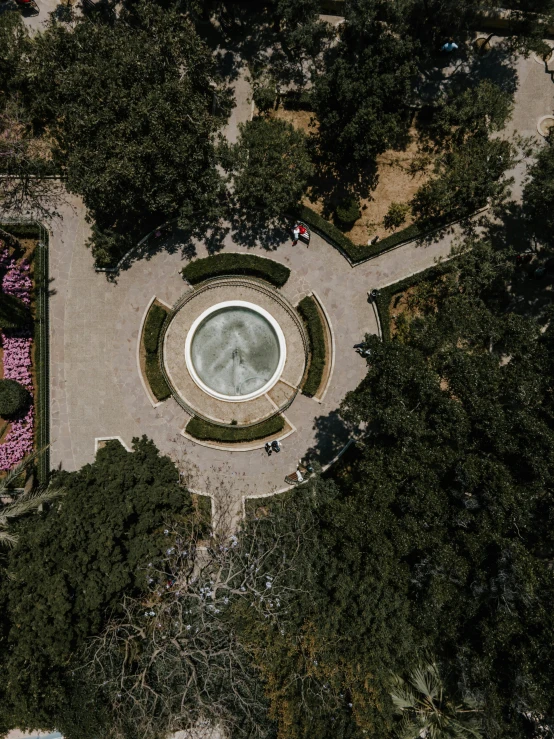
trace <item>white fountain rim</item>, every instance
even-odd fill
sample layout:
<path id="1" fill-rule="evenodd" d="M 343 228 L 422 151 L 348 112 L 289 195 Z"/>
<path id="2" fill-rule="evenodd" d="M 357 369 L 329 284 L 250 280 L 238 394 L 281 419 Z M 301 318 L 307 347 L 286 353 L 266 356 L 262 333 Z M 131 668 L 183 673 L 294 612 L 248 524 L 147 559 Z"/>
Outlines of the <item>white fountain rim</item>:
<path id="1" fill-rule="evenodd" d="M 286 342 L 284 334 L 279 324 L 267 310 L 251 302 L 238 300 L 219 302 L 206 310 L 195 319 L 188 332 L 185 343 L 185 360 L 188 371 L 196 385 L 211 397 L 228 402 L 244 402 L 252 400 L 265 394 L 277 383 L 280 378 L 286 362 Z M 202 381 L 196 372 L 191 354 L 192 341 L 199 325 L 211 314 L 220 310 L 233 307 L 240 307 L 249 309 L 265 318 L 275 331 L 279 345 L 279 361 L 276 369 L 269 381 L 259 389 L 249 394 L 237 396 L 231 396 L 219 393 L 211 388 Z"/>

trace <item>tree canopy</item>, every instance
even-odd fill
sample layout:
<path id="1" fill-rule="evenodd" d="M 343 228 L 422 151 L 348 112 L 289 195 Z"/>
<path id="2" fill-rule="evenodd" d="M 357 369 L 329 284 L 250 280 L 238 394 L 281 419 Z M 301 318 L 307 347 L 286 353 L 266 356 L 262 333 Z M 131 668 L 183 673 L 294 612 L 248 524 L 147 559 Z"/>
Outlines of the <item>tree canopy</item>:
<path id="1" fill-rule="evenodd" d="M 531 167 L 529 172 L 530 176 L 524 190 L 524 209 L 531 231 L 539 241 L 546 245 L 552 246 L 554 242 L 554 138 L 550 137 L 546 145 L 539 150 L 536 160 Z"/>
<path id="2" fill-rule="evenodd" d="M 333 481 L 319 480 L 272 507 L 272 527 L 289 527 L 296 515 L 309 524 L 300 566 L 289 581 L 302 589 L 295 624 L 282 634 L 259 624 L 263 636 L 253 637 L 274 714 L 290 736 L 391 736 L 398 726 L 393 714 L 391 671 L 403 675 L 434 654 L 448 693 L 462 692 L 481 706 L 485 735 L 491 739 L 533 737 L 542 717 L 552 717 L 553 613 L 554 575 L 550 564 L 554 555 L 551 515 L 554 474 L 554 408 L 551 391 L 554 356 L 553 328 L 547 313 L 536 319 L 514 312 L 518 280 L 511 248 L 496 249 L 486 240 L 471 242 L 448 271 L 422 293 L 423 308 L 410 324 L 408 331 L 387 344 L 369 336 L 368 374 L 357 390 L 346 395 L 341 413 L 348 422 L 365 429 L 355 454 L 332 474 Z"/>
<path id="3" fill-rule="evenodd" d="M 151 228 L 173 217 L 178 217 L 183 226 L 208 220 L 214 215 L 220 183 L 215 165 L 214 134 L 222 120 L 212 113 L 214 103 L 215 73 L 213 60 L 208 49 L 195 32 L 193 25 L 174 10 L 141 1 L 110 19 L 81 19 L 71 26 L 55 22 L 35 40 L 33 58 L 34 90 L 33 109 L 34 117 L 48 127 L 55 140 L 54 157 L 65 173 L 68 189 L 82 196 L 96 225 L 92 243 L 98 263 L 105 263 L 113 259 L 113 250 L 120 252 L 134 243 Z M 225 93 L 220 95 L 220 103 L 225 109 Z"/>
<path id="4" fill-rule="evenodd" d="M 100 631 L 108 616 L 120 609 L 124 595 L 136 595 L 146 588 L 148 564 L 161 555 L 167 545 L 163 527 L 176 518 L 186 521 L 191 511 L 190 495 L 179 486 L 176 468 L 168 458 L 160 456 L 155 446 L 144 438 L 134 442 L 134 452 L 128 452 L 117 442 L 109 442 L 98 452 L 95 462 L 74 473 L 61 472 L 56 476 L 55 485 L 64 488 L 64 497 L 42 514 L 26 519 L 16 528 L 20 543 L 8 553 L 1 591 L 4 611 L 4 648 L 2 653 L 3 687 L 3 713 L 12 714 L 15 726 L 58 728 L 71 703 L 71 676 L 66 669 L 86 638 Z"/>
<path id="5" fill-rule="evenodd" d="M 266 119 L 258 117 L 241 126 L 239 141 L 226 149 L 225 166 L 232 172 L 232 192 L 244 218 L 253 222 L 270 223 L 282 218 L 285 213 L 298 204 L 313 168 L 307 149 L 305 135 L 290 124 L 280 119 Z"/>

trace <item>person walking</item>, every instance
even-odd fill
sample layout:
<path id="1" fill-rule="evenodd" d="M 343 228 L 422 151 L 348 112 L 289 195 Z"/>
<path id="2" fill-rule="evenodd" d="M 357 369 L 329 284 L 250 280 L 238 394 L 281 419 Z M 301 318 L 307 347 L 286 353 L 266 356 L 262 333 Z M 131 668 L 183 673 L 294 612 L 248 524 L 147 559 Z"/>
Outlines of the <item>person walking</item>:
<path id="1" fill-rule="evenodd" d="M 297 243 L 300 235 L 300 227 L 298 223 L 297 222 L 294 226 L 292 231 L 293 235 L 293 241 L 292 246 L 296 246 Z"/>

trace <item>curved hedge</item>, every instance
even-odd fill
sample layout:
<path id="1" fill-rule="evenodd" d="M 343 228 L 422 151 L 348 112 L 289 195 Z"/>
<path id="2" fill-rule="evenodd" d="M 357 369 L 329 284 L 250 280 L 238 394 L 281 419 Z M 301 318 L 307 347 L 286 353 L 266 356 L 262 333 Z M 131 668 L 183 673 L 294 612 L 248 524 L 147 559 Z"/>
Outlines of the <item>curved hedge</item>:
<path id="1" fill-rule="evenodd" d="M 297 308 L 303 319 L 307 329 L 310 345 L 310 352 L 311 358 L 306 380 L 302 389 L 303 394 L 312 397 L 316 394 L 322 382 L 326 361 L 325 332 L 320 313 L 315 300 L 311 296 L 307 296 L 299 303 Z"/>
<path id="2" fill-rule="evenodd" d="M 412 224 L 380 240 L 376 244 L 360 245 L 354 243 L 333 224 L 311 209 L 302 205 L 297 210 L 296 216 L 303 221 L 313 230 L 333 245 L 338 246 L 346 255 L 349 261 L 353 264 L 374 257 L 399 245 L 424 236 L 431 233 L 439 227 L 444 227 L 453 222 L 452 217 L 446 217 L 432 229 L 422 229 L 417 224 Z"/>
<path id="3" fill-rule="evenodd" d="M 284 420 L 282 416 L 278 415 L 260 423 L 249 427 L 227 426 L 219 426 L 195 417 L 190 420 L 186 428 L 186 432 L 197 439 L 206 441 L 225 442 L 235 443 L 252 441 L 265 438 L 280 433 L 284 428 Z"/>
<path id="4" fill-rule="evenodd" d="M 161 305 L 153 303 L 150 308 L 145 321 L 144 330 L 144 346 L 147 353 L 156 353 L 158 349 L 159 340 L 163 324 L 167 315 L 167 311 Z"/>
<path id="5" fill-rule="evenodd" d="M 146 352 L 145 363 L 145 371 L 147 380 L 151 390 L 158 401 L 166 400 L 171 394 L 170 389 L 162 373 L 158 356 L 158 349 L 162 327 L 168 312 L 159 304 L 153 303 L 150 308 L 146 318 L 143 330 L 143 344 Z"/>
<path id="6" fill-rule="evenodd" d="M 277 287 L 282 287 L 287 281 L 290 275 L 290 270 L 285 266 L 272 260 L 249 254 L 224 253 L 193 261 L 182 270 L 183 277 L 191 284 L 196 284 L 210 278 L 232 275 L 242 275 L 262 278 Z"/>
<path id="7" fill-rule="evenodd" d="M 30 395 L 27 389 L 22 385 L 14 380 L 8 379 L 0 379 L 0 415 L 4 418 L 11 418 L 16 416 L 23 412 L 28 406 L 30 399 Z"/>

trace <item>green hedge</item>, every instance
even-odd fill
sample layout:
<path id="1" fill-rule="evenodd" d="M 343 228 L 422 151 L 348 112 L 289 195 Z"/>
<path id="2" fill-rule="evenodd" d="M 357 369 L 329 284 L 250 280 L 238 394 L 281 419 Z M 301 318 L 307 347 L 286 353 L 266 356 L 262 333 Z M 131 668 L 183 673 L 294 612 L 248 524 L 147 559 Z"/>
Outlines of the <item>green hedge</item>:
<path id="1" fill-rule="evenodd" d="M 302 389 L 303 394 L 312 397 L 316 394 L 321 384 L 326 362 L 325 333 L 320 314 L 315 300 L 310 296 L 306 296 L 298 305 L 298 310 L 302 317 L 306 325 L 310 344 L 310 349 L 311 359 L 305 383 Z"/>
<path id="2" fill-rule="evenodd" d="M 260 423 L 249 427 L 227 426 L 219 426 L 195 417 L 191 419 L 187 425 L 186 430 L 190 435 L 200 440 L 220 442 L 228 442 L 235 443 L 252 441 L 265 438 L 280 433 L 284 428 L 284 420 L 282 416 L 278 415 Z"/>
<path id="3" fill-rule="evenodd" d="M 442 276 L 454 268 L 454 266 L 451 261 L 431 267 L 425 270 L 379 290 L 378 296 L 375 300 L 381 326 L 383 343 L 391 341 L 391 328 L 390 305 L 392 298 L 397 294 L 406 290 L 420 282 L 428 280 L 433 281 Z"/>
<path id="4" fill-rule="evenodd" d="M 354 263 L 376 256 L 393 248 L 405 242 L 424 236 L 430 230 L 423 230 L 415 223 L 379 241 L 373 245 L 356 245 L 335 226 L 307 206 L 302 205 L 298 208 L 297 217 L 325 239 L 345 252 L 349 260 Z M 446 226 L 451 220 L 445 219 L 442 225 Z M 432 230 L 439 228 L 441 224 L 437 224 Z"/>
<path id="5" fill-rule="evenodd" d="M 41 240 L 34 253 L 35 303 L 35 322 L 34 329 L 35 351 L 35 367 L 37 382 L 37 396 L 35 400 L 36 414 L 36 443 L 38 449 L 43 450 L 37 461 L 37 472 L 39 480 L 42 484 L 46 484 L 50 474 L 50 441 L 49 342 L 49 298 L 50 292 L 48 250 L 48 234 L 44 228 L 41 234 L 36 228 L 35 235 L 40 235 Z M 16 234 L 22 238 L 25 237 L 20 233 Z"/>
<path id="6" fill-rule="evenodd" d="M 170 389 L 162 373 L 157 353 L 155 354 L 146 354 L 145 364 L 146 376 L 151 390 L 158 401 L 162 401 L 168 398 L 171 394 Z"/>
<path id="7" fill-rule="evenodd" d="M 166 400 L 171 394 L 170 389 L 165 379 L 161 370 L 158 354 L 158 348 L 162 327 L 168 313 L 166 309 L 154 302 L 150 308 L 145 321 L 143 332 L 143 339 L 144 347 L 146 352 L 145 365 L 146 376 L 151 390 L 158 401 Z"/>
<path id="8" fill-rule="evenodd" d="M 144 342 L 144 346 L 147 353 L 157 353 L 162 326 L 168 314 L 167 310 L 160 305 L 154 303 L 150 308 L 145 321 L 143 338 Z"/>
<path id="9" fill-rule="evenodd" d="M 268 281 L 277 287 L 282 287 L 287 281 L 290 275 L 290 270 L 283 265 L 270 259 L 248 254 L 224 253 L 193 261 L 182 270 L 183 277 L 191 284 L 196 284 L 210 278 L 229 275 L 243 275 L 257 277 Z"/>

